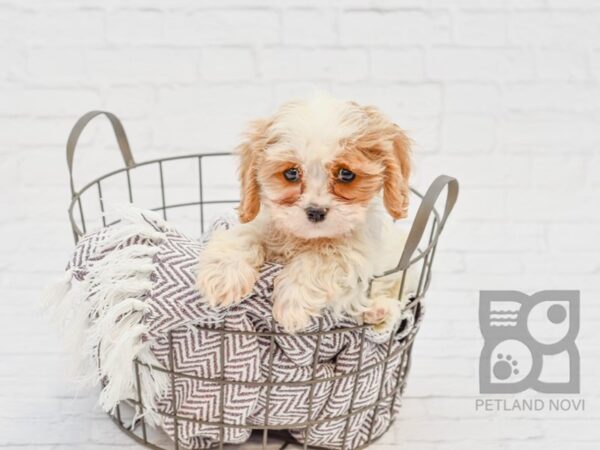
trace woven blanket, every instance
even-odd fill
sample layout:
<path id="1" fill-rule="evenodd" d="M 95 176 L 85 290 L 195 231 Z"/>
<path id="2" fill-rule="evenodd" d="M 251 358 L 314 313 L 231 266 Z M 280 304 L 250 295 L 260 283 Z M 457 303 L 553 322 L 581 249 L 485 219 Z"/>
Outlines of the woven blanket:
<path id="1" fill-rule="evenodd" d="M 142 415 L 147 424 L 162 427 L 172 438 L 177 433 L 181 445 L 190 449 L 206 448 L 219 442 L 238 444 L 248 440 L 252 427 L 268 425 L 286 429 L 300 442 L 327 448 L 355 448 L 380 435 L 387 429 L 400 404 L 398 382 L 403 376 L 407 364 L 406 345 L 414 320 L 409 310 L 404 316 L 406 332 L 393 335 L 378 333 L 369 328 L 344 330 L 357 324 L 350 318 L 337 318 L 326 312 L 300 334 L 271 336 L 267 333 L 283 331 L 271 315 L 273 281 L 282 268 L 278 264 L 266 263 L 251 294 L 238 304 L 225 310 L 212 308 L 203 301 L 195 287 L 195 271 L 199 253 L 211 235 L 209 231 L 200 242 L 187 237 L 169 225 L 154 213 L 130 208 L 118 223 L 86 235 L 76 246 L 64 279 L 47 292 L 48 301 L 79 356 L 87 379 L 102 386 L 99 403 L 109 413 L 121 402 L 131 399 L 138 402 L 136 420 Z M 217 221 L 211 229 L 228 228 L 235 220 L 227 218 Z M 329 332 L 319 337 L 307 334 L 320 328 Z M 315 421 L 308 431 L 304 424 L 308 419 Z"/>

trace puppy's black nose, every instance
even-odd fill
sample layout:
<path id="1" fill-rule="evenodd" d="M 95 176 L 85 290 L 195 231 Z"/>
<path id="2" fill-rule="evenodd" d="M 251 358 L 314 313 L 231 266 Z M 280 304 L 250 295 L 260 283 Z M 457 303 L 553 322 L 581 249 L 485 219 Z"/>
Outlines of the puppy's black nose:
<path id="1" fill-rule="evenodd" d="M 313 207 L 308 207 L 307 209 L 306 207 L 306 212 L 308 219 L 312 222 L 320 222 L 324 220 L 326 216 L 327 212 L 327 209 L 323 208 Z"/>

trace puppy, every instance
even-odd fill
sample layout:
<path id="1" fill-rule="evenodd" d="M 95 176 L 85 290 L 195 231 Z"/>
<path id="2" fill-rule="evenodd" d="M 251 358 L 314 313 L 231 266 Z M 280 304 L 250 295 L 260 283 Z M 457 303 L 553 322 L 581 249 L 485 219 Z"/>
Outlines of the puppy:
<path id="1" fill-rule="evenodd" d="M 200 257 L 196 284 L 204 298 L 214 306 L 226 307 L 240 301 L 250 293 L 264 261 L 283 263 L 284 268 L 275 281 L 273 296 L 273 316 L 289 333 L 300 331 L 326 308 L 338 315 L 351 315 L 381 327 L 392 326 L 397 323 L 406 294 L 398 299 L 401 274 L 380 279 L 367 297 L 368 283 L 372 276 L 397 266 L 405 240 L 391 221 L 406 217 L 409 198 L 410 155 L 408 138 L 399 127 L 391 122 L 375 108 L 339 100 L 321 94 L 307 100 L 285 104 L 273 117 L 252 123 L 245 140 L 239 147 L 241 187 L 240 224 L 230 230 L 215 233 Z"/>

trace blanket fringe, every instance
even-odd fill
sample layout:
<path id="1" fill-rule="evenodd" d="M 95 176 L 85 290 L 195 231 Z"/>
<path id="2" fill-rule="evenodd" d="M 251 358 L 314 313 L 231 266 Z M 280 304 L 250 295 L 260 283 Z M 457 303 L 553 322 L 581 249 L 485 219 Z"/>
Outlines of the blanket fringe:
<path id="1" fill-rule="evenodd" d="M 150 343 L 144 339 L 147 329 L 143 319 L 148 310 L 144 300 L 152 287 L 153 256 L 158 252 L 157 246 L 164 238 L 164 232 L 155 229 L 140 210 L 130 208 L 118 225 L 106 229 L 98 253 L 102 257 L 88 266 L 89 272 L 80 281 L 73 276 L 75 268 L 71 266 L 61 278 L 47 288 L 44 293 L 44 307 L 63 335 L 70 353 L 75 356 L 77 378 L 82 387 L 102 385 L 99 404 L 105 412 L 113 413 L 119 402 L 129 399 L 137 399 L 135 360 L 140 362 L 139 373 L 144 411 L 137 409 L 134 421 L 143 416 L 149 425 L 156 426 L 162 424 L 162 417 L 155 412 L 158 400 L 166 394 L 169 386 L 168 375 L 149 366 L 162 367 L 150 348 Z M 119 246 L 132 238 L 141 238 L 149 242 Z M 153 216 L 148 218 L 165 230 L 167 226 Z"/>

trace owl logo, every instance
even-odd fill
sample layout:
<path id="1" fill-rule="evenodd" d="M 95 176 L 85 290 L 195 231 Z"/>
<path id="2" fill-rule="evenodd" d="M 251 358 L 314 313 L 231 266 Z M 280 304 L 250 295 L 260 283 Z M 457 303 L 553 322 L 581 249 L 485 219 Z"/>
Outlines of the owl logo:
<path id="1" fill-rule="evenodd" d="M 480 291 L 479 321 L 484 343 L 480 357 L 479 373 L 480 385 L 480 393 L 499 394 L 510 394 L 532 389 L 542 393 L 580 393 L 580 359 L 575 340 L 579 330 L 580 318 L 580 292 L 569 290 L 539 291 L 531 296 L 517 291 Z"/>

